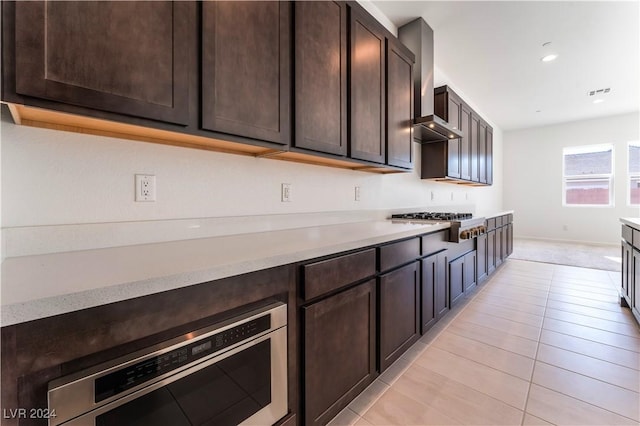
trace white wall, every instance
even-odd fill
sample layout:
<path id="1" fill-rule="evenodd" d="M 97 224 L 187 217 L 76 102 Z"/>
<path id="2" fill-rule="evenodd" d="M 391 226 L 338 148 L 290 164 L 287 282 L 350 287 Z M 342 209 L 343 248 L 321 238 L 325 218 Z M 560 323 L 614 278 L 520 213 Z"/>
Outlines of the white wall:
<path id="1" fill-rule="evenodd" d="M 170 219 L 225 216 L 402 208 L 407 207 L 475 204 L 477 214 L 485 214 L 502 208 L 501 173 L 497 166 L 494 187 L 475 188 L 419 180 L 419 164 L 412 173 L 380 175 L 316 166 L 123 140 L 20 126 L 4 122 L 2 126 L 2 227 L 10 227 Z M 157 203 L 136 203 L 133 199 L 134 176 L 137 172 L 157 175 Z M 292 184 L 293 202 L 283 204 L 280 200 L 280 185 L 283 181 Z M 500 164 L 501 138 L 498 130 L 495 140 L 496 163 Z M 361 202 L 354 202 L 355 185 L 361 186 Z"/>
<path id="2" fill-rule="evenodd" d="M 618 244 L 620 236 L 619 217 L 640 217 L 640 209 L 627 206 L 627 163 L 627 142 L 639 139 L 640 118 L 638 113 L 628 114 L 509 132 L 504 132 L 504 204 L 515 211 L 514 236 L 524 237 Z M 614 192 L 615 202 L 614 207 L 562 207 L 562 147 L 613 143 L 615 160 Z"/>

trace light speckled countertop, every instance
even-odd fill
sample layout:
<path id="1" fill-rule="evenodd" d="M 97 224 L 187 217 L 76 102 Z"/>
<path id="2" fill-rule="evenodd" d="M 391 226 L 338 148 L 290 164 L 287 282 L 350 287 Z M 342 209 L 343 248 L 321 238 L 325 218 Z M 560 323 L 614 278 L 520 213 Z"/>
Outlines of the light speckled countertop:
<path id="1" fill-rule="evenodd" d="M 512 210 L 508 210 L 506 211 L 495 213 L 485 216 L 487 219 L 505 215 L 510 214 L 514 214 L 514 211 Z"/>
<path id="2" fill-rule="evenodd" d="M 640 218 L 621 218 L 620 220 L 622 224 L 628 225 L 636 229 L 640 230 Z"/>
<path id="3" fill-rule="evenodd" d="M 433 224 L 393 223 L 385 219 L 365 222 L 331 225 L 237 235 L 98 249 L 7 258 L 2 264 L 1 326 L 6 326 L 165 291 L 254 271 L 287 264 L 449 228 L 449 223 Z"/>

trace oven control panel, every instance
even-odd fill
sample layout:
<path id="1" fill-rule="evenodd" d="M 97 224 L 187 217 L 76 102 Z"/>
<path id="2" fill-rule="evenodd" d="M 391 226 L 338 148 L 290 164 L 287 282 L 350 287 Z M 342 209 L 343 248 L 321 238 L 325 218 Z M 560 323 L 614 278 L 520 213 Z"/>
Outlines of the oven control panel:
<path id="1" fill-rule="evenodd" d="M 267 314 L 214 334 L 200 336 L 196 341 L 186 341 L 180 347 L 125 367 L 96 379 L 95 384 L 95 404 L 154 378 L 176 369 L 187 365 L 199 359 L 218 352 L 270 329 L 271 325 L 270 315 Z"/>

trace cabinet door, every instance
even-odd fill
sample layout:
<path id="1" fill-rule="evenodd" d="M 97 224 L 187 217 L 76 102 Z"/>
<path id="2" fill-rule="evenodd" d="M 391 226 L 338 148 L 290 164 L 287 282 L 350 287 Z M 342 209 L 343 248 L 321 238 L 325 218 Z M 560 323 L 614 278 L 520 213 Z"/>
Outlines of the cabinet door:
<path id="1" fill-rule="evenodd" d="M 435 273 L 436 279 L 434 285 L 435 286 L 434 293 L 434 308 L 437 320 L 443 317 L 450 309 L 448 288 L 447 281 L 447 260 L 446 251 L 444 251 L 436 255 L 437 256 L 435 268 Z"/>
<path id="2" fill-rule="evenodd" d="M 488 244 L 488 237 L 486 233 L 477 237 L 476 244 L 476 258 L 477 282 L 480 283 L 487 277 L 488 271 L 487 256 Z"/>
<path id="3" fill-rule="evenodd" d="M 494 230 L 487 233 L 487 262 L 488 268 L 487 270 L 488 274 L 493 273 L 496 268 L 496 231 Z"/>
<path id="4" fill-rule="evenodd" d="M 350 115 L 350 145 L 349 156 L 353 158 L 381 163 L 385 163 L 385 37 L 378 23 L 360 13 L 352 7 L 350 23 Z"/>
<path id="5" fill-rule="evenodd" d="M 471 142 L 472 128 L 471 111 L 463 104 L 461 108 L 461 129 L 464 135 L 460 140 L 460 178 L 466 180 L 471 180 Z"/>
<path id="6" fill-rule="evenodd" d="M 622 245 L 622 272 L 621 291 L 622 295 L 625 299 L 628 305 L 631 306 L 631 289 L 633 286 L 634 273 L 633 262 L 633 250 L 631 245 L 627 243 L 623 242 Z"/>
<path id="7" fill-rule="evenodd" d="M 195 2 L 169 2 L 51 1 L 15 2 L 15 87 L 18 94 L 101 110 L 183 125 L 188 124 L 189 110 L 189 81 L 195 59 L 190 56 L 190 33 L 196 25 Z"/>
<path id="8" fill-rule="evenodd" d="M 504 231 L 502 227 L 496 228 L 495 245 L 495 263 L 497 268 L 501 264 L 504 258 L 503 255 L 503 237 Z"/>
<path id="9" fill-rule="evenodd" d="M 488 125 L 486 133 L 486 157 L 487 179 L 487 184 L 492 186 L 493 180 L 493 136 L 492 129 Z"/>
<path id="10" fill-rule="evenodd" d="M 424 334 L 437 321 L 437 317 L 435 309 L 435 286 L 437 279 L 437 255 L 433 255 L 421 260 L 421 333 Z"/>
<path id="11" fill-rule="evenodd" d="M 462 174 L 461 149 L 462 139 L 451 139 L 447 141 L 448 152 L 447 159 L 448 165 L 447 176 L 454 178 L 461 178 Z M 457 129 L 461 129 L 464 133 L 466 128 L 468 127 L 468 123 L 463 122 L 463 116 L 461 112 L 462 105 L 460 100 L 456 97 L 449 93 L 447 97 L 448 101 L 447 111 L 448 113 L 448 123 Z"/>
<path id="12" fill-rule="evenodd" d="M 398 42 L 391 40 L 387 40 L 387 164 L 405 168 L 412 168 L 414 163 L 412 122 L 413 114 L 413 61 L 404 54 Z"/>
<path id="13" fill-rule="evenodd" d="M 304 371 L 305 424 L 314 425 L 325 425 L 355 397 L 371 383 L 376 375 L 375 360 L 376 323 L 375 314 L 376 299 L 375 294 L 375 280 L 365 283 L 303 308 L 304 332 Z"/>
<path id="14" fill-rule="evenodd" d="M 480 129 L 480 119 L 475 113 L 471 113 L 471 129 L 469 137 L 470 151 L 470 159 L 471 181 L 476 182 L 480 182 L 479 160 L 480 146 L 480 135 L 479 137 Z"/>
<path id="15" fill-rule="evenodd" d="M 295 123 L 296 128 L 294 146 L 326 153 L 347 155 L 346 100 L 346 73 L 347 27 L 345 2 L 329 1 L 304 1 L 295 3 Z"/>
<path id="16" fill-rule="evenodd" d="M 634 314 L 640 323 L 640 251 L 634 249 L 632 252 L 632 264 L 633 274 L 629 283 L 629 296 L 631 303 L 630 305 Z"/>
<path id="17" fill-rule="evenodd" d="M 388 273 L 380 276 L 379 280 L 380 328 L 379 350 L 380 356 L 380 372 L 384 371 L 391 364 L 418 339 L 420 331 L 420 317 L 419 313 L 420 305 L 420 288 L 418 280 L 418 261 L 410 264 Z"/>
<path id="18" fill-rule="evenodd" d="M 513 251 L 513 224 L 509 223 L 506 228 L 507 233 L 506 234 L 506 245 L 505 258 L 511 255 Z"/>
<path id="19" fill-rule="evenodd" d="M 460 299 L 464 293 L 464 256 L 450 262 L 449 263 L 449 281 L 450 307 L 453 307 Z"/>
<path id="20" fill-rule="evenodd" d="M 476 286 L 477 280 L 477 272 L 476 268 L 477 260 L 476 251 L 472 251 L 464 256 L 464 268 L 463 285 L 464 293 Z"/>
<path id="21" fill-rule="evenodd" d="M 205 129 L 288 145 L 290 136 L 290 4 L 286 2 L 269 1 L 255 2 L 202 2 L 202 125 Z"/>
<path id="22" fill-rule="evenodd" d="M 479 182 L 487 184 L 487 155 L 486 140 L 487 126 L 486 122 L 481 120 L 478 135 L 479 138 L 478 143 L 478 154 L 479 176 Z"/>

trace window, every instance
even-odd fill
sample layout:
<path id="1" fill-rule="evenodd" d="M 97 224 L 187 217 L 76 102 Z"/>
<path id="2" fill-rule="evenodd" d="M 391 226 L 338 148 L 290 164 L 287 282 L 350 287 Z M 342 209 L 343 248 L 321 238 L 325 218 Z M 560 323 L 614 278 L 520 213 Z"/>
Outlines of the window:
<path id="1" fill-rule="evenodd" d="M 629 179 L 628 202 L 629 205 L 640 205 L 640 142 L 629 142 L 628 151 L 628 175 Z"/>
<path id="2" fill-rule="evenodd" d="M 613 147 L 610 143 L 605 145 L 595 145 L 563 148 L 563 189 L 564 205 L 571 206 L 611 206 L 613 198 Z"/>

